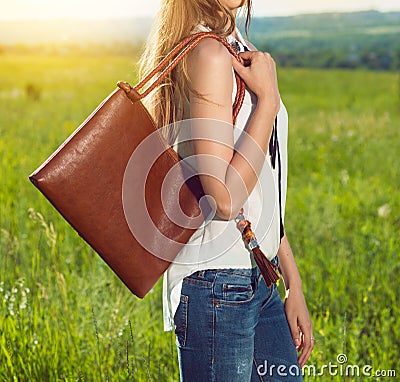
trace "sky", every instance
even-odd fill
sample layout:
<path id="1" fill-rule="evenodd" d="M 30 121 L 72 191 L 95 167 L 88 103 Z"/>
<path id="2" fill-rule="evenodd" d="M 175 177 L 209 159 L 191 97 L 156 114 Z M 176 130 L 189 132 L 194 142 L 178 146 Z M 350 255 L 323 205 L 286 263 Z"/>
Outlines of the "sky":
<path id="1" fill-rule="evenodd" d="M 78 18 L 82 19 L 93 18 L 119 18 L 151 16 L 155 16 L 160 0 L 42 0 L 0 0 L 0 19 L 23 19 Z M 332 1 L 314 0 L 253 0 L 254 8 L 254 16 L 274 16 L 331 11 L 349 11 L 373 9 L 383 11 L 400 10 L 400 0 L 330 0 Z"/>

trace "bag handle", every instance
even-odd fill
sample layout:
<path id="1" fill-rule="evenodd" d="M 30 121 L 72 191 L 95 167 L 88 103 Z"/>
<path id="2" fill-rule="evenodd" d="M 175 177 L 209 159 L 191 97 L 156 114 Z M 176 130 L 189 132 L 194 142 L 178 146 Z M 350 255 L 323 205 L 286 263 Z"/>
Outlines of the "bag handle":
<path id="1" fill-rule="evenodd" d="M 237 60 L 241 61 L 240 57 L 226 40 L 214 33 L 210 32 L 198 32 L 187 37 L 171 50 L 163 60 L 144 78 L 136 85 L 133 88 L 128 82 L 118 82 L 118 86 L 126 92 L 128 97 L 134 102 L 145 97 L 158 86 L 173 69 L 177 66 L 179 62 L 205 38 L 212 38 L 222 43 Z M 235 74 L 237 89 L 235 100 L 233 106 L 233 124 L 235 124 L 237 116 L 243 103 L 245 92 L 245 83 L 235 71 Z M 143 93 L 139 93 L 139 89 L 143 88 L 160 70 L 161 72 L 155 80 Z"/>

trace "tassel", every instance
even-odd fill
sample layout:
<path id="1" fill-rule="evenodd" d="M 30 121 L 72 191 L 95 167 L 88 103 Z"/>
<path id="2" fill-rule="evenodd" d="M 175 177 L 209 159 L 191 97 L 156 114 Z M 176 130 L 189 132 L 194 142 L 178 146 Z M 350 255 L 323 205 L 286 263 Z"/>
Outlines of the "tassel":
<path id="1" fill-rule="evenodd" d="M 270 288 L 272 284 L 277 282 L 279 280 L 279 276 L 276 272 L 275 270 L 275 266 L 262 252 L 259 247 L 257 247 L 253 249 L 254 258 L 268 288 Z"/>
<path id="2" fill-rule="evenodd" d="M 237 228 L 241 231 L 243 240 L 248 247 L 252 252 L 257 265 L 268 288 L 270 288 L 272 284 L 279 280 L 279 276 L 276 272 L 276 267 L 264 254 L 259 247 L 258 243 L 256 239 L 255 235 L 251 229 L 251 225 L 250 221 L 246 220 L 242 214 L 243 208 L 237 217 Z"/>

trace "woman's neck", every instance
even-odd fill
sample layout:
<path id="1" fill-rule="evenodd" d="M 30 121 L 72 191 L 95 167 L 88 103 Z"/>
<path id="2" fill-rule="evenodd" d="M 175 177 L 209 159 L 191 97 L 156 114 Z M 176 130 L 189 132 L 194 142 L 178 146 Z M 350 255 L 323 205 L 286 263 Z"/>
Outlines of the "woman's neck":
<path id="1" fill-rule="evenodd" d="M 236 39 L 238 39 L 238 37 L 236 33 L 236 11 L 238 10 L 234 9 L 232 10 L 231 10 L 234 17 L 235 22 L 234 29 L 232 33 L 233 37 Z"/>

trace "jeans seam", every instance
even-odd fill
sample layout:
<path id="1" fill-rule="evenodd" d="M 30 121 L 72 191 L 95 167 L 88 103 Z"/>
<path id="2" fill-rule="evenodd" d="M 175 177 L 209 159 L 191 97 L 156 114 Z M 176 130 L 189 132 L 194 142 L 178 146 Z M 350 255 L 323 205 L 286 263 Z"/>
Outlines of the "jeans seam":
<path id="1" fill-rule="evenodd" d="M 268 304 L 272 297 L 274 290 L 274 286 L 277 284 L 272 284 L 272 286 L 268 289 L 270 290 L 269 294 L 264 303 L 260 306 L 259 315 L 260 316 L 263 310 L 267 304 Z"/>
<path id="2" fill-rule="evenodd" d="M 258 287 L 256 286 L 253 291 L 253 292 L 250 297 L 246 300 L 240 301 L 230 301 L 223 299 L 214 299 L 214 301 L 218 301 L 221 304 L 231 306 L 239 306 L 250 303 L 251 302 L 254 300 Z M 225 293 L 224 291 L 223 293 Z M 223 296 L 224 298 L 224 295 Z"/>
<path id="3" fill-rule="evenodd" d="M 255 352 L 253 355 L 253 360 L 257 373 L 258 376 L 261 382 L 264 382 L 264 380 L 258 371 L 258 367 L 256 358 L 255 357 Z"/>
<path id="4" fill-rule="evenodd" d="M 195 284 L 201 286 L 210 287 L 212 286 L 212 282 L 203 280 L 199 280 L 192 278 L 187 277 L 182 280 L 184 281 L 182 282 Z"/>
<path id="5" fill-rule="evenodd" d="M 188 325 L 188 306 L 189 300 L 188 296 L 185 296 L 184 299 L 184 321 L 185 323 L 184 328 L 185 328 L 183 340 L 183 346 L 186 346 L 187 335 Z"/>
<path id="6" fill-rule="evenodd" d="M 218 309 L 216 304 L 215 303 L 214 294 L 215 296 L 215 284 L 217 276 L 217 272 L 215 272 L 213 281 L 212 282 L 212 300 L 213 312 L 212 333 L 212 341 L 211 362 L 211 372 L 212 382 L 215 380 L 215 336 L 216 316 L 216 309 Z"/>
<path id="7" fill-rule="evenodd" d="M 248 299 L 241 301 L 232 301 L 226 300 L 226 295 L 224 289 L 222 295 L 222 299 L 215 298 L 215 282 L 217 275 L 221 272 L 216 272 L 215 275 L 213 283 L 213 291 L 212 289 L 213 297 L 213 303 L 222 304 L 226 306 L 240 306 L 242 305 L 251 303 L 255 298 L 257 292 L 259 288 L 259 284 L 261 276 L 261 273 L 256 279 L 254 283 L 254 288 L 252 289 L 252 293 L 250 297 Z M 253 282 L 253 275 L 246 275 L 246 277 L 250 277 L 251 283 L 252 286 Z M 227 283 L 223 284 L 226 285 Z"/>
<path id="8" fill-rule="evenodd" d="M 242 276 L 250 276 L 253 274 L 250 272 L 240 272 L 240 270 L 236 271 L 232 270 L 232 271 L 224 269 L 219 269 L 215 271 L 215 273 L 232 274 Z"/>

